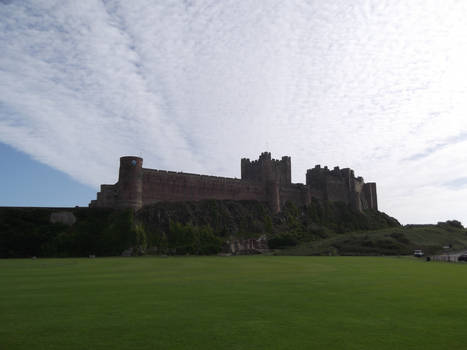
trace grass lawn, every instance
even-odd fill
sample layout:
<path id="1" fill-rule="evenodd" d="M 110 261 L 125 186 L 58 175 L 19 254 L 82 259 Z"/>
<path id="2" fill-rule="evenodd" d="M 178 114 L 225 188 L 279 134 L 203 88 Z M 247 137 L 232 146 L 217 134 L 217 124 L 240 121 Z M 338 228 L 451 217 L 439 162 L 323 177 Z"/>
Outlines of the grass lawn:
<path id="1" fill-rule="evenodd" d="M 217 257 L 60 259 L 0 260 L 0 349 L 237 349 L 432 349 L 467 349 L 467 265 L 426 262 L 409 258 L 336 257 L 283 257 L 252 256 L 248 257 Z"/>

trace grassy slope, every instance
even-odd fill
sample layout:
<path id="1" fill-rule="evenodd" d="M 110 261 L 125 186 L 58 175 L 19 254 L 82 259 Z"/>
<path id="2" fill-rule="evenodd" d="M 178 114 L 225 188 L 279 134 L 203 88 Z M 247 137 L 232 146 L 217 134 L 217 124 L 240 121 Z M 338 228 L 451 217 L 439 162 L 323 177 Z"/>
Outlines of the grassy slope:
<path id="1" fill-rule="evenodd" d="M 409 225 L 402 227 L 396 227 L 379 230 L 334 235 L 329 238 L 317 241 L 304 243 L 297 246 L 282 250 L 277 254 L 286 255 L 386 255 L 409 254 L 415 249 L 423 249 L 426 254 L 431 254 L 443 252 L 442 246 L 452 245 L 452 251 L 467 249 L 467 234 L 466 230 L 442 223 L 437 225 Z"/>
<path id="2" fill-rule="evenodd" d="M 467 306 L 464 299 L 467 286 L 467 265 L 430 263 L 408 258 L 332 257 L 253 257 L 128 258 L 8 260 L 0 261 L 0 349 L 296 349 L 431 349 L 464 348 L 467 341 Z"/>

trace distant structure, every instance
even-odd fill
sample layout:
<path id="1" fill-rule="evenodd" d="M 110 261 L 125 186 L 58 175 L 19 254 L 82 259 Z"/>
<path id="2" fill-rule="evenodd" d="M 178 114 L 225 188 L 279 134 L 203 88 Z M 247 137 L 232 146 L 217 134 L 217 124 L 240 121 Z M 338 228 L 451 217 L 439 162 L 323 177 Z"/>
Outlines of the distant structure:
<path id="1" fill-rule="evenodd" d="M 145 205 L 165 201 L 197 201 L 205 199 L 230 200 L 256 200 L 269 203 L 274 212 L 279 212 L 286 202 L 290 201 L 299 206 L 310 204 L 312 197 L 320 200 L 341 201 L 360 211 L 370 208 L 377 209 L 376 183 L 365 183 L 362 177 L 355 177 L 353 170 L 335 168 L 330 171 L 327 167 L 321 168 L 319 164 L 306 172 L 306 184 L 291 183 L 291 157 L 285 156 L 280 160 L 272 159 L 270 152 L 263 152 L 257 160 L 251 161 L 246 158 L 241 159 L 241 179 L 229 178 L 142 168 L 143 159 L 139 157 L 127 156 L 120 158 L 119 181 L 113 185 L 102 185 L 96 200 L 92 200 L 89 207 L 131 208 L 138 209 Z"/>

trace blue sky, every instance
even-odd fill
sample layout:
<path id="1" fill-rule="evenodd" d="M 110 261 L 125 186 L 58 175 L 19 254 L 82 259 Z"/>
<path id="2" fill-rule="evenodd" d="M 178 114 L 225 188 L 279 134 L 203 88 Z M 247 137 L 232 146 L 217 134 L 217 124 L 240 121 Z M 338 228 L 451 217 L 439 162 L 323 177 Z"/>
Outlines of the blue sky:
<path id="1" fill-rule="evenodd" d="M 144 167 L 236 177 L 240 176 L 240 157 L 256 158 L 263 150 L 271 151 L 274 157 L 292 156 L 292 181 L 304 183 L 306 170 L 316 164 L 354 168 L 356 174 L 377 183 L 380 209 L 406 223 L 435 222 L 454 218 L 467 223 L 467 64 L 467 2 L 451 0 L 342 0 L 320 1 L 293 0 L 235 1 L 195 0 L 191 1 L 115 0 L 17 0 L 0 2 L 0 142 L 4 143 L 2 154 L 14 163 L 30 164 L 33 182 L 45 168 L 73 188 L 68 204 L 81 204 L 93 199 L 100 183 L 115 183 L 118 172 L 118 158 L 123 155 L 138 155 L 144 157 Z M 2 171 L 0 182 L 10 184 L 0 192 L 8 192 L 12 202 L 3 205 L 33 202 L 22 196 L 22 185 L 16 185 L 9 171 Z M 48 193 L 41 196 L 44 205 L 63 205 L 57 194 Z M 76 194 L 85 192 L 82 188 L 92 188 L 93 195 L 84 200 Z"/>
<path id="2" fill-rule="evenodd" d="M 89 202 L 95 195 L 96 189 L 91 186 L 84 185 L 74 180 L 68 175 L 36 161 L 26 154 L 22 152 L 18 151 L 7 145 L 0 143 L 0 157 L 2 164 L 1 169 L 0 206 L 47 206 L 54 207 L 87 206 Z"/>

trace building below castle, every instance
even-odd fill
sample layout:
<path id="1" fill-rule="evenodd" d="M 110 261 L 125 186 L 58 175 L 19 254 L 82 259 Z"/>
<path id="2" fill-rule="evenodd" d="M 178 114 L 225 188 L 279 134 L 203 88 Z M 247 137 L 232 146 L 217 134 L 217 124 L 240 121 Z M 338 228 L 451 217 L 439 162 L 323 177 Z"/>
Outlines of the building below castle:
<path id="1" fill-rule="evenodd" d="M 228 200 L 254 200 L 268 202 L 274 212 L 279 212 L 286 202 L 290 201 L 299 206 L 310 204 L 312 197 L 320 200 L 341 201 L 360 211 L 370 208 L 377 210 L 376 183 L 365 183 L 362 177 L 355 177 L 353 170 L 335 167 L 332 171 L 326 167 L 322 168 L 318 165 L 306 172 L 306 184 L 291 183 L 291 157 L 285 156 L 280 160 L 272 159 L 270 152 L 263 152 L 257 160 L 251 161 L 247 158 L 241 159 L 241 179 L 228 178 L 143 168 L 143 158 L 131 156 L 121 157 L 118 182 L 113 185 L 102 185 L 96 200 L 92 200 L 89 207 L 131 208 L 138 209 L 145 205 L 165 201 L 197 201 L 205 199 Z"/>

